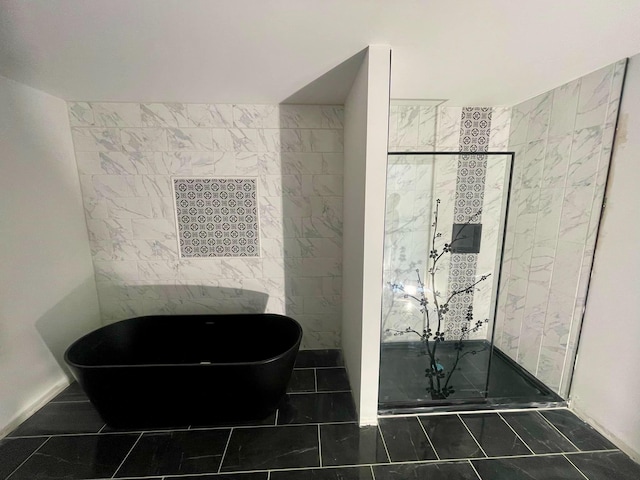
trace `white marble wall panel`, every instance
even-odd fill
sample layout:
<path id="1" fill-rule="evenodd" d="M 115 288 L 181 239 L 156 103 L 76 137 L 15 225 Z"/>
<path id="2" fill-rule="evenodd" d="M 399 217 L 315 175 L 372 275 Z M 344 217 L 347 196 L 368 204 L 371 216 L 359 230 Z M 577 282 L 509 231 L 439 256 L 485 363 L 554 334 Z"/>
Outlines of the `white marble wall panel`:
<path id="1" fill-rule="evenodd" d="M 437 110 L 436 123 L 437 121 L 436 132 L 436 151 L 460 151 L 460 134 L 462 107 L 452 107 L 440 106 Z"/>
<path id="2" fill-rule="evenodd" d="M 515 229 L 513 249 L 506 248 L 503 265 L 508 274 L 502 287 L 498 323 L 501 332 L 496 345 L 562 396 L 566 396 L 581 322 L 606 180 L 625 63 L 623 60 L 513 107 L 509 148 L 516 152 L 516 164 L 510 211 L 516 215 L 508 220 L 508 230 Z"/>
<path id="3" fill-rule="evenodd" d="M 69 102 L 69 114 L 83 193 L 87 225 L 95 266 L 103 321 L 109 322 L 132 316 L 159 313 L 247 312 L 260 311 L 289 314 L 301 322 L 305 333 L 303 348 L 329 348 L 339 346 L 341 321 L 343 110 L 342 106 L 294 105 L 226 105 L 163 103 L 111 103 Z M 171 177 L 258 177 L 261 244 L 260 258 L 181 259 L 178 255 L 175 213 Z"/>

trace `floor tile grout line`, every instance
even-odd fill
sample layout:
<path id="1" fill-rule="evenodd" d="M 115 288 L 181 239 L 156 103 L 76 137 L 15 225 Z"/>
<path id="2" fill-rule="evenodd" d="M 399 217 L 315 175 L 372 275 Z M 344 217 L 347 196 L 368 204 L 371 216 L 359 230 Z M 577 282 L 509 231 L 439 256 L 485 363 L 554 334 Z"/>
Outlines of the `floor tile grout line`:
<path id="1" fill-rule="evenodd" d="M 318 439 L 318 447 L 319 461 L 319 465 L 321 469 L 323 467 L 322 456 L 321 432 L 320 425 L 319 423 L 317 427 Z"/>
<path id="2" fill-rule="evenodd" d="M 480 449 L 487 459 L 490 456 L 488 456 L 483 448 L 478 441 L 469 428 L 459 415 L 456 415 L 461 422 L 469 433 Z"/>
<path id="3" fill-rule="evenodd" d="M 271 475 L 271 471 L 268 471 L 267 476 L 267 480 L 270 480 Z"/>
<path id="4" fill-rule="evenodd" d="M 388 448 L 385 438 L 379 423 L 376 427 L 380 435 L 387 457 L 388 463 L 392 463 L 391 457 Z"/>
<path id="5" fill-rule="evenodd" d="M 103 431 L 106 427 L 107 426 L 106 423 L 100 428 L 100 430 L 96 433 L 99 434 L 103 433 Z"/>
<path id="6" fill-rule="evenodd" d="M 278 422 L 279 412 L 280 408 L 276 409 L 274 422 L 274 426 L 278 426 Z"/>
<path id="7" fill-rule="evenodd" d="M 140 433 L 138 437 L 132 446 L 127 453 L 118 467 L 114 472 L 111 477 L 111 478 L 115 478 L 117 474 L 124 464 L 130 455 L 133 450 L 139 442 L 144 434 L 145 433 Z"/>
<path id="8" fill-rule="evenodd" d="M 314 381 L 315 393 L 318 393 L 318 386 L 317 373 L 317 369 L 315 369 L 313 370 L 314 376 Z"/>
<path id="9" fill-rule="evenodd" d="M 53 400 L 48 403 L 49 404 L 71 403 L 90 403 L 90 400 L 86 399 L 87 400 Z"/>
<path id="10" fill-rule="evenodd" d="M 371 471 L 372 479 L 375 480 L 376 480 L 376 478 L 374 470 L 373 465 L 369 465 L 370 471 Z"/>
<path id="11" fill-rule="evenodd" d="M 31 454 L 12 471 L 6 478 L 8 479 L 18 470 L 34 455 L 51 439 L 51 436 L 48 436 Z"/>
<path id="12" fill-rule="evenodd" d="M 580 451 L 566 452 L 558 452 L 563 454 L 564 455 L 577 455 L 591 453 L 599 453 L 622 452 L 622 450 L 621 450 L 617 448 L 613 449 L 591 450 Z"/>
<path id="13" fill-rule="evenodd" d="M 221 473 L 221 469 L 227 452 L 228 447 L 230 443 L 231 437 L 233 433 L 234 428 L 232 427 L 229 432 L 229 436 L 228 436 L 224 451 L 223 452 L 219 466 L 217 472 L 218 474 Z"/>
<path id="14" fill-rule="evenodd" d="M 436 450 L 434 445 L 431 440 L 424 426 L 420 420 L 420 419 L 416 417 L 416 420 L 420 426 L 426 437 L 433 451 L 436 456 L 437 460 L 440 460 L 440 456 Z"/>
<path id="15" fill-rule="evenodd" d="M 498 412 L 498 415 L 502 420 L 513 432 L 517 437 L 527 448 L 531 453 L 535 455 L 536 453 L 529 446 L 513 427 L 512 427 L 506 419 Z"/>
<path id="16" fill-rule="evenodd" d="M 559 430 L 557 426 L 555 425 L 543 415 L 539 412 L 535 412 L 541 417 L 542 417 L 545 422 L 546 422 L 564 438 L 578 451 L 582 450 L 576 446 L 563 432 Z"/>
<path id="17" fill-rule="evenodd" d="M 567 456 L 563 454 L 563 456 L 583 477 L 587 480 L 589 480 L 585 473 L 580 470 Z"/>
<path id="18" fill-rule="evenodd" d="M 479 480 L 483 480 L 479 473 L 475 467 L 470 459 L 467 461 L 477 476 Z"/>
<path id="19" fill-rule="evenodd" d="M 315 394 L 320 394 L 347 393 L 351 393 L 351 390 L 319 390 L 319 391 L 312 392 L 314 391 L 310 391 L 286 392 L 290 395 L 296 395 Z"/>
<path id="20" fill-rule="evenodd" d="M 294 367 L 293 371 L 294 370 L 302 370 L 321 369 L 346 369 L 346 367 L 344 366 L 310 366 L 308 367 Z"/>

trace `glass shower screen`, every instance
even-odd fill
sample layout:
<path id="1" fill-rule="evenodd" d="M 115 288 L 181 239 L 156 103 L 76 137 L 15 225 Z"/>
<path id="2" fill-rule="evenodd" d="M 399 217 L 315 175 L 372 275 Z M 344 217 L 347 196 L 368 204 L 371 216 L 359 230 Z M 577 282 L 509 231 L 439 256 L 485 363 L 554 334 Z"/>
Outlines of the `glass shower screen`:
<path id="1" fill-rule="evenodd" d="M 382 306 L 382 331 L 379 405 L 381 410 L 417 406 L 432 406 L 482 402 L 487 399 L 493 351 L 493 339 L 510 175 L 513 158 L 511 153 L 436 152 L 432 153 L 388 153 L 384 256 L 384 282 Z"/>

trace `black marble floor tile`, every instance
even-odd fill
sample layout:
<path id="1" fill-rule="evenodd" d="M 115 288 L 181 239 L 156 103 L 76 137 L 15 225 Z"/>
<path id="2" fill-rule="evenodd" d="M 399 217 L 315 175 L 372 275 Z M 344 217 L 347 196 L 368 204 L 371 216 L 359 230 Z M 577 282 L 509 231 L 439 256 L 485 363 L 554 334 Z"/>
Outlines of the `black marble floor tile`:
<path id="1" fill-rule="evenodd" d="M 138 436 L 129 434 L 115 434 L 111 435 L 81 435 L 52 437 L 17 470 L 11 475 L 10 480 L 43 480 L 108 478 L 113 475 L 135 442 Z"/>
<path id="2" fill-rule="evenodd" d="M 188 430 L 190 426 L 186 425 L 173 427 L 146 427 L 142 428 L 134 427 L 112 427 L 106 424 L 100 433 L 135 433 L 152 432 L 156 431 L 161 432 L 177 431 L 184 430 Z"/>
<path id="3" fill-rule="evenodd" d="M 568 410 L 563 409 L 559 410 L 549 410 L 539 412 L 548 420 L 577 447 L 583 451 L 613 449 L 618 448 L 609 441 L 594 429 Z"/>
<path id="4" fill-rule="evenodd" d="M 232 473 L 210 474 L 191 476 L 186 477 L 182 476 L 178 477 L 172 476 L 163 477 L 162 480 L 268 480 L 268 472 L 252 472 L 250 473 Z M 144 480 L 147 480 L 146 476 Z"/>
<path id="5" fill-rule="evenodd" d="M 562 455 L 551 456 L 504 458 L 480 460 L 472 460 L 473 465 L 482 479 L 485 480 L 585 480 L 581 473 Z"/>
<path id="6" fill-rule="evenodd" d="M 350 392 L 340 392 L 336 393 L 300 394 L 290 394 L 279 411 L 278 420 L 278 425 L 293 424 L 317 423 L 336 422 L 348 422 L 356 420 L 356 412 L 352 397 Z"/>
<path id="7" fill-rule="evenodd" d="M 351 390 L 349 381 L 345 368 L 339 367 L 341 368 L 324 368 L 316 370 L 318 391 L 347 391 Z"/>
<path id="8" fill-rule="evenodd" d="M 429 416 L 419 417 L 437 453 L 441 459 L 470 458 L 485 457 L 478 445 L 459 418 L 455 415 L 443 415 L 441 416 Z"/>
<path id="9" fill-rule="evenodd" d="M 397 464 L 377 466 L 373 467 L 376 480 L 478 480 L 478 478 L 469 462 L 455 462 L 420 464 Z"/>
<path id="10" fill-rule="evenodd" d="M 529 455 L 532 453 L 503 420 L 495 413 L 483 413 L 479 414 L 466 414 L 460 416 L 482 448 L 488 457 L 497 456 Z"/>
<path id="11" fill-rule="evenodd" d="M 20 425 L 17 429 L 10 433 L 9 437 L 22 436 L 51 435 L 77 433 L 97 433 L 105 424 L 91 403 L 87 402 L 64 402 L 60 403 L 49 403 L 42 408 Z"/>
<path id="12" fill-rule="evenodd" d="M 527 445 L 537 454 L 566 452 L 570 452 L 578 450 L 572 444 L 535 411 L 529 412 L 522 412 L 502 413 L 501 415 L 518 434 Z"/>
<path id="13" fill-rule="evenodd" d="M 322 466 L 349 465 L 380 463 L 385 463 L 389 461 L 382 438 L 377 427 L 373 426 L 360 428 L 356 423 L 320 425 L 320 432 L 322 459 Z"/>
<path id="14" fill-rule="evenodd" d="M 304 392 L 315 392 L 316 388 L 315 373 L 315 369 L 293 369 L 292 376 L 288 386 L 287 392 L 293 392 L 297 393 Z"/>
<path id="15" fill-rule="evenodd" d="M 230 427 L 259 426 L 276 425 L 276 413 L 275 411 L 267 417 L 261 419 L 253 420 L 220 421 L 214 422 L 207 424 L 194 424 L 190 426 L 190 429 L 212 428 L 225 427 Z"/>
<path id="16" fill-rule="evenodd" d="M 45 437 L 36 437 L 32 438 L 19 438 L 13 439 L 7 438 L 0 440 L 0 479 L 3 480 L 21 464 L 48 439 Z"/>
<path id="17" fill-rule="evenodd" d="M 57 402 L 80 401 L 89 401 L 89 400 L 85 393 L 77 382 L 74 382 L 54 398 L 51 402 Z"/>
<path id="18" fill-rule="evenodd" d="M 270 479 L 273 480 L 373 480 L 373 476 L 370 467 L 339 467 L 335 468 L 311 469 L 300 470 L 276 471 L 271 472 Z"/>
<path id="19" fill-rule="evenodd" d="M 229 437 L 230 429 L 187 431 L 159 433 L 144 433 L 116 474 L 117 477 L 166 475 L 190 474 L 201 473 L 217 473 Z"/>
<path id="20" fill-rule="evenodd" d="M 625 454 L 619 451 L 603 452 L 581 453 L 567 455 L 568 459 L 591 480 L 636 480 L 640 479 L 640 465 L 636 463 Z"/>
<path id="21" fill-rule="evenodd" d="M 344 363 L 341 350 L 335 349 L 321 349 L 319 350 L 302 350 L 298 353 L 295 364 L 295 368 L 322 367 L 331 367 L 344 366 Z"/>
<path id="22" fill-rule="evenodd" d="M 379 425 L 383 435 L 391 461 L 395 462 L 406 461 L 432 460 L 438 459 L 426 436 L 422 427 L 416 417 L 400 417 L 398 418 L 383 418 L 379 419 Z"/>
<path id="23" fill-rule="evenodd" d="M 300 425 L 298 426 L 239 428 L 233 430 L 223 462 L 221 470 L 227 472 L 236 471 L 259 470 L 289 468 L 320 467 L 319 456 L 318 427 L 314 425 Z"/>

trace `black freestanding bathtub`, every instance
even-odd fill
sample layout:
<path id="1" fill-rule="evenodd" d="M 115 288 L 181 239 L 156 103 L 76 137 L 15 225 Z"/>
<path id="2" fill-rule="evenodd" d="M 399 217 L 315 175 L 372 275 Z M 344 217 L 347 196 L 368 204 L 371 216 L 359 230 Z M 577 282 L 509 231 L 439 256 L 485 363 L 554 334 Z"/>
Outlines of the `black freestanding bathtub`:
<path id="1" fill-rule="evenodd" d="M 236 315 L 189 315 L 137 317 L 105 326 L 85 335 L 70 346 L 65 353 L 65 359 L 85 392 L 107 424 L 113 427 L 150 427 L 204 425 L 264 418 L 273 413 L 286 392 L 302 336 L 301 326 L 293 318 L 274 314 L 240 314 Z"/>

